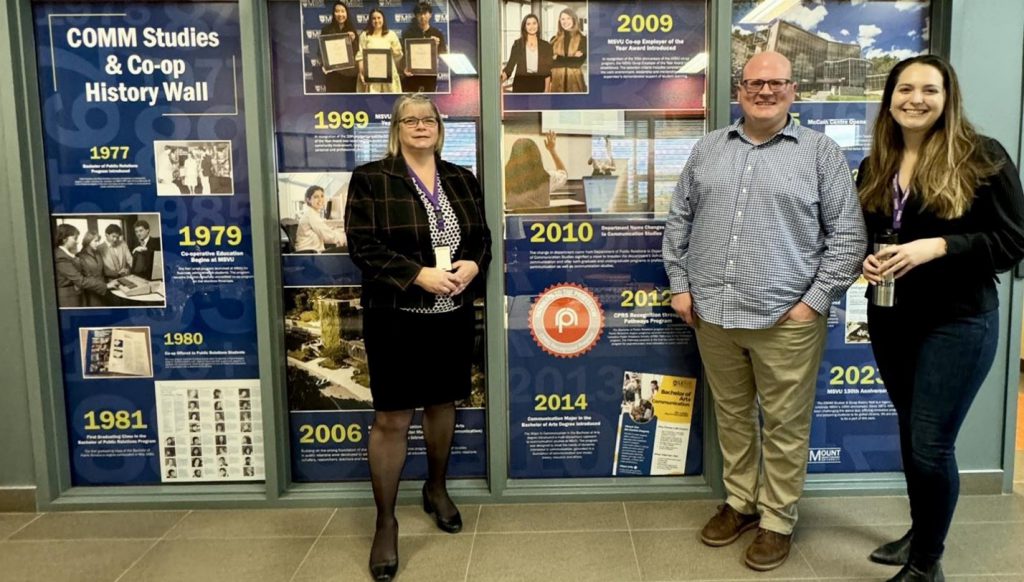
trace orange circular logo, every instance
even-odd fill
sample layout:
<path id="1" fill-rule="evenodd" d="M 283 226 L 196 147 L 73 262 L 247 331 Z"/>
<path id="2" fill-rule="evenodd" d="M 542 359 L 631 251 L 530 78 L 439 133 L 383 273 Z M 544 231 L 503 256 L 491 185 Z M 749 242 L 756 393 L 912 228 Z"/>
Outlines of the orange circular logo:
<path id="1" fill-rule="evenodd" d="M 548 288 L 538 296 L 530 311 L 529 322 L 531 333 L 538 345 L 545 351 L 557 357 L 577 357 L 593 348 L 602 334 L 604 321 L 603 310 L 597 297 L 584 287 L 575 284 L 563 283 Z"/>

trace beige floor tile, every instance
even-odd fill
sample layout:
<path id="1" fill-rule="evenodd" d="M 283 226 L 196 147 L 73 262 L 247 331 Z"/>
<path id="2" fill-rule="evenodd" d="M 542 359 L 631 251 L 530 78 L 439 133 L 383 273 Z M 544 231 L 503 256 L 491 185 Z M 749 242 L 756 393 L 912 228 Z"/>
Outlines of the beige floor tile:
<path id="1" fill-rule="evenodd" d="M 909 501 L 904 496 L 884 496 L 878 497 L 868 496 L 866 497 L 849 497 L 837 498 L 831 497 L 805 498 L 800 501 L 798 508 L 800 524 L 814 527 L 833 526 L 895 525 L 910 525 Z"/>
<path id="2" fill-rule="evenodd" d="M 372 538 L 368 536 L 347 536 L 345 537 L 322 537 L 317 540 L 308 556 L 302 563 L 293 582 L 329 581 L 336 582 L 357 582 L 370 579 L 367 567 Z M 399 551 L 401 569 L 407 570 L 407 564 L 403 563 L 405 557 L 403 552 L 404 546 L 400 541 Z"/>
<path id="3" fill-rule="evenodd" d="M 974 524 L 954 525 L 949 537 L 942 565 L 948 579 L 977 579 L 992 582 L 1003 582 L 1000 578 L 1011 572 L 1024 572 L 1024 558 L 1020 550 L 1024 543 L 1024 524 Z M 844 579 L 883 580 L 899 571 L 893 567 L 877 565 L 867 560 L 867 556 L 875 546 L 905 533 L 900 526 L 864 526 L 858 527 L 815 528 L 802 530 L 798 543 L 800 550 L 819 576 Z M 1024 575 L 1010 578 L 1016 582 L 1024 581 Z"/>
<path id="4" fill-rule="evenodd" d="M 598 532 L 494 534 L 478 534 L 474 543 L 468 578 L 468 582 L 536 582 L 540 581 L 577 582 L 622 582 L 640 580 L 629 534 L 629 532 Z"/>
<path id="5" fill-rule="evenodd" d="M 1024 521 L 1024 497 L 1017 495 L 967 495 L 959 498 L 954 520 L 955 523 L 997 522 L 1017 522 Z"/>
<path id="6" fill-rule="evenodd" d="M 1021 582 L 1020 577 L 1014 577 L 998 575 L 954 575 L 952 576 L 945 576 L 946 582 Z"/>
<path id="7" fill-rule="evenodd" d="M 60 582 L 67 581 L 112 582 L 154 544 L 154 540 L 132 541 L 110 540 L 99 541 L 88 540 L 84 541 L 11 541 L 0 543 L 0 579 L 21 582 Z"/>
<path id="8" fill-rule="evenodd" d="M 945 577 L 946 582 L 1022 582 L 1017 578 L 1012 578 L 995 575 L 955 575 L 951 576 L 947 575 Z M 820 578 L 817 582 L 881 582 L 884 578 Z M 894 569 L 892 575 L 899 571 Z"/>
<path id="9" fill-rule="evenodd" d="M 0 515 L 0 540 L 3 540 L 28 524 L 39 516 L 38 514 L 24 513 L 6 513 Z"/>
<path id="10" fill-rule="evenodd" d="M 372 535 L 375 525 L 376 509 L 371 507 L 361 508 L 338 508 L 324 532 L 324 536 L 361 536 Z M 397 508 L 396 513 L 400 526 L 400 535 L 428 535 L 432 534 L 451 535 L 437 528 L 435 521 L 432 517 L 423 512 L 422 507 L 405 505 Z M 460 505 L 459 509 L 463 519 L 463 530 L 459 535 L 469 535 L 475 530 L 480 505 Z"/>
<path id="11" fill-rule="evenodd" d="M 399 544 L 400 561 L 398 579 L 404 582 L 446 582 L 464 580 L 473 542 L 472 536 L 433 536 L 411 535 L 401 537 Z M 309 556 L 302 564 L 293 582 L 335 581 L 354 582 L 370 579 L 368 572 L 368 559 L 372 537 L 323 537 L 318 540 Z"/>
<path id="12" fill-rule="evenodd" d="M 894 575 L 899 569 L 870 562 L 867 557 L 877 546 L 900 537 L 905 533 L 907 527 L 899 525 L 862 525 L 858 526 L 824 527 L 802 527 L 797 529 L 796 546 L 819 578 L 870 578 L 876 580 L 884 580 Z"/>
<path id="13" fill-rule="evenodd" d="M 686 529 L 702 528 L 705 524 L 716 512 L 722 501 L 710 500 L 699 500 L 695 501 L 635 502 L 630 502 L 625 504 L 630 529 L 638 530 Z"/>
<path id="14" fill-rule="evenodd" d="M 233 539 L 229 540 L 193 539 L 165 540 L 160 542 L 124 575 L 120 582 L 285 582 L 289 580 L 314 542 L 314 538 L 279 538 L 275 539 Z"/>
<path id="15" fill-rule="evenodd" d="M 515 504 L 497 505 L 483 505 L 477 532 L 482 533 L 519 532 L 592 531 L 623 530 L 628 529 L 623 503 L 612 502 L 608 503 Z"/>
<path id="16" fill-rule="evenodd" d="M 998 574 L 1002 575 L 1017 574 L 1019 580 L 1024 580 L 1024 530 L 1024 523 L 1006 523 L 966 524 L 954 522 L 947 538 L 947 548 L 943 560 L 944 570 L 950 574 Z"/>
<path id="17" fill-rule="evenodd" d="M 753 531 L 745 533 L 736 543 L 724 547 L 712 548 L 701 543 L 698 538 L 698 529 L 670 531 L 636 531 L 632 533 L 643 580 L 661 581 L 672 580 L 813 580 L 816 576 L 795 547 L 788 560 L 778 569 L 762 573 L 751 570 L 744 563 L 744 553 L 755 536 Z"/>
<path id="18" fill-rule="evenodd" d="M 104 539 L 151 539 L 160 538 L 186 515 L 185 511 L 124 511 L 120 512 L 66 512 L 45 514 L 11 537 L 12 540 Z"/>
<path id="19" fill-rule="evenodd" d="M 316 537 L 320 534 L 334 510 L 330 509 L 267 509 L 263 510 L 227 510 L 221 511 L 209 510 L 193 511 L 173 528 L 167 535 L 167 539 L 191 538 L 229 538 Z"/>

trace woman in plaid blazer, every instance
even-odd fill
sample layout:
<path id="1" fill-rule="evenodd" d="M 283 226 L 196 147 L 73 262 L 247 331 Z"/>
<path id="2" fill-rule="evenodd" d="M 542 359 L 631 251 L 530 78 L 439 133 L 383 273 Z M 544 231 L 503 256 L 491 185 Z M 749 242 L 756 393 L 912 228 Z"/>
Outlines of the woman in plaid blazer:
<path id="1" fill-rule="evenodd" d="M 490 261 L 490 237 L 479 183 L 470 171 L 440 159 L 445 128 L 435 105 L 420 94 L 398 97 L 392 114 L 387 158 L 357 168 L 351 180 L 345 219 L 350 255 L 363 274 L 362 296 L 364 337 L 375 416 L 368 443 L 370 471 L 377 512 L 376 529 L 369 562 L 374 580 L 392 580 L 398 569 L 398 525 L 394 511 L 400 475 L 405 462 L 408 431 L 415 408 L 423 407 L 423 430 L 427 451 L 428 477 L 422 492 L 423 506 L 442 530 L 454 534 L 462 529 L 461 515 L 446 491 L 446 472 L 454 432 L 455 402 L 469 396 L 475 334 L 474 299 L 483 296 L 484 272 Z"/>

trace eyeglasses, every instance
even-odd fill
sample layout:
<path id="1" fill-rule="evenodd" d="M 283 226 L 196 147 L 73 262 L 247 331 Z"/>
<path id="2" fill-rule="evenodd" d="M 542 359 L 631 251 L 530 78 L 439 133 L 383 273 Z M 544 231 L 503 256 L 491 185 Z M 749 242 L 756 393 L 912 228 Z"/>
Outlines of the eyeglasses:
<path id="1" fill-rule="evenodd" d="M 745 79 L 739 83 L 749 94 L 756 94 L 762 91 L 766 84 L 772 93 L 776 93 L 780 92 L 790 85 L 792 81 L 788 79 Z"/>
<path id="2" fill-rule="evenodd" d="M 398 120 L 405 128 L 414 128 L 421 123 L 426 127 L 431 128 L 438 126 L 438 121 L 436 117 L 405 117 Z"/>

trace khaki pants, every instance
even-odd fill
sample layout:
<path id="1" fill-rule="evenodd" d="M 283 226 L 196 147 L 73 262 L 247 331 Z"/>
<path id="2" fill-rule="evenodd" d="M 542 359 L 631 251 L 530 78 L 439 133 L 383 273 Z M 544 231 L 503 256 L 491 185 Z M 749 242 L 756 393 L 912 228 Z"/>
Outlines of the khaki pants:
<path id="1" fill-rule="evenodd" d="M 797 503 L 803 493 L 808 457 L 810 424 L 815 396 L 815 388 L 826 337 L 826 317 L 820 317 L 812 323 L 798 323 L 790 320 L 768 329 L 727 329 L 695 318 L 695 331 L 715 406 L 719 441 L 723 456 L 723 478 L 727 494 L 726 502 L 739 512 L 746 514 L 761 513 L 761 528 L 790 535 L 797 520 Z M 763 418 L 763 429 L 758 420 L 759 404 Z"/>

